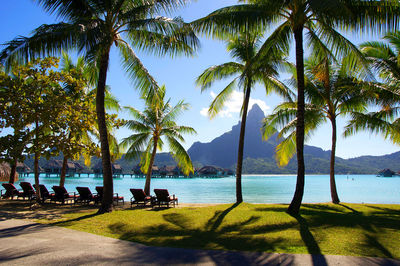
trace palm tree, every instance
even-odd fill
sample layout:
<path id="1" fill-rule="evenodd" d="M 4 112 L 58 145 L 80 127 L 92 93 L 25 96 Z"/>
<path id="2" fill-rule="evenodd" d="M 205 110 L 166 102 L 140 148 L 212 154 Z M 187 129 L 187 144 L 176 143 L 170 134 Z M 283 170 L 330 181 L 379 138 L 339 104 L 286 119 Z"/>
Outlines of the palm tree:
<path id="1" fill-rule="evenodd" d="M 296 135 L 297 163 L 298 164 L 296 190 L 287 212 L 295 215 L 299 213 L 304 191 L 304 179 L 305 169 L 303 152 L 304 148 L 304 114 L 305 110 L 304 89 L 304 56 L 303 37 L 305 36 L 309 47 L 315 54 L 320 52 L 338 54 L 353 51 L 357 53 L 357 49 L 353 44 L 337 31 L 337 29 L 346 30 L 350 29 L 363 30 L 370 32 L 385 30 L 396 27 L 399 10 L 399 4 L 394 1 L 380 1 L 376 0 L 366 1 L 362 0 L 346 1 L 328 0 L 324 1 L 304 0 L 241 0 L 248 3 L 231 6 L 220 9 L 199 20 L 191 22 L 195 29 L 201 32 L 223 39 L 227 34 L 234 35 L 252 26 L 263 27 L 267 29 L 275 25 L 276 27 L 268 40 L 272 41 L 268 45 L 278 47 L 290 45 L 291 36 L 295 42 L 295 47 L 297 82 L 297 103 Z M 307 31 L 306 36 L 303 31 Z"/>
<path id="2" fill-rule="evenodd" d="M 385 139 L 389 139 L 396 144 L 400 145 L 400 119 L 399 115 L 400 107 L 399 105 L 400 101 L 400 31 L 388 33 L 382 38 L 388 42 L 367 42 L 360 45 L 361 51 L 370 61 L 373 68 L 383 82 L 375 87 L 374 92 L 376 96 L 373 102 L 381 109 L 375 112 L 365 113 L 358 112 L 353 113 L 344 133 L 345 136 L 350 136 L 362 130 L 367 130 L 374 133 L 383 134 Z"/>
<path id="3" fill-rule="evenodd" d="M 227 49 L 237 61 L 233 62 L 229 62 L 206 69 L 196 80 L 197 85 L 200 86 L 202 91 L 210 88 L 215 81 L 233 77 L 233 79 L 215 98 L 211 104 L 208 111 L 211 118 L 215 117 L 222 108 L 234 89 L 238 84 L 244 95 L 241 113 L 242 116 L 239 140 L 238 155 L 236 170 L 236 203 L 243 202 L 241 180 L 246 121 L 249 102 L 251 91 L 257 82 L 261 83 L 265 86 L 267 95 L 272 90 L 286 96 L 287 90 L 283 83 L 277 81 L 278 69 L 283 61 L 283 57 L 285 53 L 285 49 L 279 50 L 273 52 L 268 46 L 261 46 L 261 41 L 262 35 L 256 31 L 253 33 L 248 32 L 231 38 L 228 42 Z"/>
<path id="4" fill-rule="evenodd" d="M 190 158 L 186 151 L 180 142 L 185 142 L 182 133 L 194 134 L 196 132 L 193 128 L 185 126 L 180 126 L 176 124 L 175 120 L 183 111 L 188 109 L 189 105 L 181 101 L 176 106 L 171 106 L 170 100 L 165 101 L 165 85 L 159 88 L 157 95 L 153 99 L 146 101 L 146 109 L 141 112 L 132 107 L 126 107 L 126 110 L 136 119 L 126 121 L 126 126 L 136 133 L 122 140 L 121 146 L 128 149 L 126 154 L 126 158 L 133 158 L 141 156 L 141 169 L 146 174 L 145 191 L 146 195 L 150 195 L 150 184 L 153 164 L 158 149 L 162 149 L 164 142 L 166 142 L 172 155 L 185 175 L 188 175 L 191 171 L 193 174 L 193 166 Z"/>
<path id="5" fill-rule="evenodd" d="M 157 90 L 157 84 L 134 52 L 133 47 L 159 55 L 164 55 L 168 53 L 174 55 L 183 52 L 188 55 L 193 53 L 198 44 L 198 40 L 188 26 L 180 18 L 172 19 L 164 17 L 152 17 L 156 13 L 167 13 L 186 3 L 186 0 L 156 0 L 142 1 L 120 0 L 106 0 L 102 1 L 92 0 L 59 1 L 49 0 L 36 0 L 37 3 L 50 13 L 55 13 L 64 21 L 56 24 L 48 25 L 43 25 L 36 29 L 31 37 L 19 37 L 7 43 L 7 47 L 0 53 L 0 62 L 5 62 L 7 66 L 14 60 L 23 61 L 49 54 L 58 54 L 63 50 L 75 49 L 97 65 L 98 71 L 96 106 L 101 144 L 101 154 L 102 158 L 104 194 L 99 213 L 112 211 L 113 193 L 113 185 L 111 161 L 107 136 L 106 118 L 104 105 L 106 82 L 110 51 L 114 44 L 122 56 L 122 65 L 139 90 L 146 96 L 151 90 Z"/>
<path id="6" fill-rule="evenodd" d="M 330 180 L 331 196 L 332 202 L 336 204 L 340 203 L 336 187 L 335 176 L 335 159 L 337 136 L 337 117 L 343 117 L 352 113 L 366 111 L 368 102 L 363 92 L 365 89 L 370 87 L 370 83 L 357 80 L 348 73 L 348 66 L 344 63 L 337 65 L 333 64 L 326 57 L 320 58 L 315 58 L 311 57 L 306 63 L 305 95 L 308 100 L 305 106 L 305 131 L 306 135 L 311 136 L 313 131 L 317 129 L 320 125 L 328 120 L 331 124 L 332 130 L 332 134 L 330 166 Z M 281 128 L 278 137 L 282 138 L 286 137 L 277 147 L 277 159 L 280 166 L 286 165 L 289 161 L 296 151 L 296 133 L 295 129 L 297 108 L 297 103 L 294 101 L 288 101 L 277 106 L 272 114 L 265 119 L 263 125 L 264 137 L 268 138 L 274 133 L 276 128 Z"/>

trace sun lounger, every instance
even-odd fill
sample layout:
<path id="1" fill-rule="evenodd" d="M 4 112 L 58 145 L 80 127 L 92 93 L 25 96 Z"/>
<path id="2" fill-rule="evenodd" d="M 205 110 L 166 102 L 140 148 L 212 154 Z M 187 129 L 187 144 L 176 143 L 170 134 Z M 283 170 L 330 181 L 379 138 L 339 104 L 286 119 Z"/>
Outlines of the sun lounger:
<path id="1" fill-rule="evenodd" d="M 99 201 L 98 200 L 98 195 L 96 194 L 97 195 L 92 194 L 92 193 L 88 187 L 76 187 L 77 190 L 79 195 L 78 196 L 76 200 L 76 203 L 79 203 L 90 204 L 90 202 L 94 202 L 96 205 Z"/>
<path id="2" fill-rule="evenodd" d="M 7 198 L 11 197 L 11 199 L 14 199 L 14 195 L 18 200 L 19 197 L 23 197 L 23 192 L 16 189 L 14 185 L 10 183 L 3 183 L 2 185 L 5 189 L 6 190 L 3 195 L 3 191 L 1 191 L 1 197 L 3 198 Z"/>
<path id="3" fill-rule="evenodd" d="M 114 193 L 113 198 L 113 202 L 116 202 L 117 206 L 121 201 L 124 205 L 124 197 L 118 195 L 118 193 Z M 99 200 L 101 202 L 103 198 L 103 186 L 96 186 L 96 188 L 95 188 L 98 194 Z"/>
<path id="4" fill-rule="evenodd" d="M 44 203 L 47 199 L 50 199 L 51 202 L 55 195 L 54 193 L 50 193 L 45 185 L 41 184 L 39 184 L 40 193 L 42 202 Z M 37 189 L 36 186 L 37 185 L 34 185 L 35 189 Z"/>
<path id="5" fill-rule="evenodd" d="M 23 192 L 22 196 L 25 200 L 26 197 L 30 201 L 35 198 L 36 193 L 34 189 L 31 184 L 32 183 L 26 182 L 20 182 L 20 185 L 23 190 Z"/>
<path id="6" fill-rule="evenodd" d="M 154 204 L 154 205 L 158 205 L 160 208 L 162 205 L 166 205 L 168 208 L 171 202 L 175 208 L 175 204 L 178 205 L 178 198 L 174 195 L 170 196 L 168 190 L 166 189 L 154 189 L 154 191 L 156 195 L 156 201 Z"/>
<path id="7" fill-rule="evenodd" d="M 130 201 L 131 201 L 131 208 L 133 204 L 136 204 L 136 206 L 142 205 L 145 206 L 149 203 L 151 206 L 152 204 L 152 198 L 151 196 L 147 196 L 143 190 L 144 189 L 130 189 L 131 192 L 133 196 Z"/>
<path id="8" fill-rule="evenodd" d="M 75 200 L 76 200 L 78 196 L 73 192 L 69 193 L 65 188 L 66 187 L 57 186 L 53 186 L 52 188 L 54 192 L 55 195 L 54 196 L 51 200 L 56 202 L 60 202 L 63 204 L 70 202 L 71 203 L 75 204 Z"/>

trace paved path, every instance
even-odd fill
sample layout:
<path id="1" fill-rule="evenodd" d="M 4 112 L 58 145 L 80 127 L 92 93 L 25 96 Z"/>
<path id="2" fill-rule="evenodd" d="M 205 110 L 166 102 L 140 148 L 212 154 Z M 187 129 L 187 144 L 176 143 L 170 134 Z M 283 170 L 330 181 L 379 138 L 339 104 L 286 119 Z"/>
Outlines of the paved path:
<path id="1" fill-rule="evenodd" d="M 55 226 L 49 226 L 22 220 L 11 219 L 0 222 L 0 264 L 15 265 L 142 265 L 182 265 L 186 264 L 207 265 L 364 265 L 400 265 L 400 261 L 387 259 L 328 255 L 282 254 L 274 254 L 250 252 L 238 252 L 216 251 L 170 248 L 152 247 L 130 242 L 91 234 Z"/>

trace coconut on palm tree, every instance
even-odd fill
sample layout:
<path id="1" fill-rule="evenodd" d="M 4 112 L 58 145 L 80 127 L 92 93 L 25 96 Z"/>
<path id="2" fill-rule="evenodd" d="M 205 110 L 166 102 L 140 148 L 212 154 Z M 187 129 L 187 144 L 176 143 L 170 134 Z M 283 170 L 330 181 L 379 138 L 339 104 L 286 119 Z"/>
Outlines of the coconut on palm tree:
<path id="1" fill-rule="evenodd" d="M 348 71 L 348 66 L 343 63 L 340 65 L 335 64 L 325 57 L 321 58 L 310 57 L 306 62 L 305 94 L 307 101 L 305 105 L 305 135 L 310 137 L 315 130 L 322 124 L 329 120 L 332 128 L 331 156 L 330 161 L 330 180 L 331 196 L 332 202 L 337 204 L 340 202 L 336 187 L 335 176 L 335 160 L 337 136 L 337 118 L 346 116 L 356 112 L 366 111 L 368 103 L 367 93 L 362 93 L 371 86 L 371 83 L 355 79 Z M 267 116 L 263 123 L 264 138 L 269 138 L 278 127 L 280 131 L 277 137 L 284 138 L 282 142 L 277 146 L 277 154 L 278 165 L 283 166 L 287 164 L 296 151 L 296 131 L 295 131 L 297 107 L 297 102 L 292 100 L 281 104 L 277 106 L 271 115 Z"/>
<path id="2" fill-rule="evenodd" d="M 293 38 L 295 45 L 297 88 L 296 150 L 297 158 L 297 180 L 295 193 L 287 212 L 291 214 L 298 214 L 304 193 L 304 176 L 305 172 L 304 157 L 304 114 L 305 110 L 304 87 L 304 40 L 313 53 L 323 51 L 334 55 L 351 51 L 357 52 L 357 48 L 337 30 L 353 30 L 374 32 L 396 27 L 399 13 L 399 2 L 387 0 L 383 1 L 374 0 L 368 1 L 361 0 L 347 1 L 328 0 L 324 1 L 304 0 L 242 0 L 246 3 L 222 8 L 201 19 L 192 22 L 193 27 L 200 32 L 223 39 L 227 35 L 234 35 L 244 31 L 251 26 L 266 29 L 274 28 L 268 43 L 264 45 L 278 48 L 288 46 Z"/>
<path id="3" fill-rule="evenodd" d="M 277 79 L 279 66 L 284 62 L 285 49 L 273 51 L 267 46 L 261 46 L 261 40 L 262 36 L 258 31 L 242 33 L 235 37 L 231 37 L 227 43 L 227 49 L 236 61 L 229 62 L 206 69 L 196 80 L 197 85 L 200 86 L 202 91 L 208 89 L 217 81 L 233 78 L 230 82 L 215 98 L 210 105 L 208 112 L 211 118 L 215 117 L 224 106 L 226 101 L 237 86 L 242 90 L 244 96 L 242 105 L 241 116 L 242 116 L 238 150 L 238 156 L 236 170 L 236 202 L 239 203 L 243 201 L 241 181 L 246 121 L 251 91 L 256 83 L 264 84 L 267 94 L 271 91 L 275 91 L 286 96 L 288 91 L 284 84 Z"/>
<path id="4" fill-rule="evenodd" d="M 161 86 L 157 93 L 152 99 L 147 99 L 145 111 L 141 112 L 132 107 L 126 107 L 126 109 L 134 119 L 126 121 L 126 126 L 136 133 L 122 140 L 121 146 L 127 149 L 126 158 L 142 157 L 140 162 L 142 172 L 146 174 L 146 180 L 144 190 L 146 195 L 150 195 L 150 185 L 152 170 L 157 150 L 162 149 L 165 143 L 166 143 L 173 157 L 184 174 L 187 175 L 194 171 L 191 159 L 180 142 L 184 142 L 183 134 L 193 134 L 197 132 L 191 127 L 177 125 L 176 119 L 183 111 L 188 109 L 189 105 L 181 101 L 173 107 L 170 103 L 170 100 L 165 100 L 165 86 Z"/>
<path id="5" fill-rule="evenodd" d="M 137 88 L 146 96 L 151 90 L 157 90 L 157 84 L 134 52 L 134 48 L 161 56 L 167 54 L 175 55 L 182 52 L 188 55 L 192 54 L 199 43 L 190 27 L 179 18 L 173 19 L 160 16 L 153 16 L 157 13 L 167 13 L 185 4 L 186 0 L 173 1 L 169 0 L 162 1 L 156 0 L 142 1 L 120 0 L 107 0 L 103 1 L 93 0 L 58 1 L 50 0 L 36 0 L 47 12 L 57 14 L 62 22 L 50 25 L 43 25 L 36 29 L 31 37 L 19 37 L 7 43 L 7 47 L 0 54 L 0 62 L 8 65 L 14 60 L 26 62 L 36 57 L 59 54 L 63 50 L 76 50 L 97 65 L 98 71 L 96 102 L 97 117 L 101 143 L 101 154 L 102 158 L 104 194 L 99 213 L 107 212 L 112 210 L 113 194 L 113 185 L 111 161 L 107 136 L 106 116 L 104 107 L 106 82 L 111 48 L 116 47 L 119 51 L 122 58 L 122 65 Z"/>

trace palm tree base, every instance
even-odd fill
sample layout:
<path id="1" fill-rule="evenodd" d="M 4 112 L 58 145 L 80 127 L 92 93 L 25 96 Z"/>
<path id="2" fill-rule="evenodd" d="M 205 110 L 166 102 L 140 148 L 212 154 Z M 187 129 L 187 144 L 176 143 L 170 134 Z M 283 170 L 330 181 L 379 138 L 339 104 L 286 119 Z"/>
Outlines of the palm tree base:
<path id="1" fill-rule="evenodd" d="M 101 214 L 108 213 L 112 212 L 113 208 L 112 209 L 112 205 L 110 206 L 101 206 L 97 212 L 97 214 Z"/>

